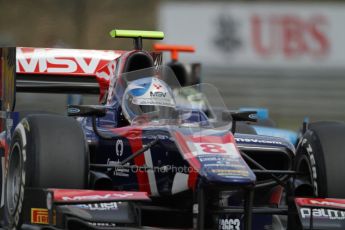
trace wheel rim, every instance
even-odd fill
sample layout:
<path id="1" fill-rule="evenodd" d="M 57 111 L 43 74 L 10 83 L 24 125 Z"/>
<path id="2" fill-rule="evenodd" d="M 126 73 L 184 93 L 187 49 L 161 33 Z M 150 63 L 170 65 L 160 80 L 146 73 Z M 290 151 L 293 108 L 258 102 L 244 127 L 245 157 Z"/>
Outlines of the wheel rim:
<path id="1" fill-rule="evenodd" d="M 296 166 L 298 172 L 303 173 L 295 178 L 305 182 L 306 184 L 310 184 L 313 191 L 313 192 L 314 193 L 309 195 L 316 196 L 317 196 L 318 191 L 316 191 L 314 184 L 314 180 L 312 172 L 312 168 L 309 161 L 307 156 L 303 154 L 297 164 L 297 168 Z"/>
<path id="2" fill-rule="evenodd" d="M 18 207 L 20 197 L 21 189 L 22 164 L 21 153 L 21 149 L 18 143 L 16 143 L 13 147 L 10 156 L 8 173 L 6 182 L 6 194 L 7 194 L 6 198 L 8 210 L 11 215 L 14 215 Z"/>

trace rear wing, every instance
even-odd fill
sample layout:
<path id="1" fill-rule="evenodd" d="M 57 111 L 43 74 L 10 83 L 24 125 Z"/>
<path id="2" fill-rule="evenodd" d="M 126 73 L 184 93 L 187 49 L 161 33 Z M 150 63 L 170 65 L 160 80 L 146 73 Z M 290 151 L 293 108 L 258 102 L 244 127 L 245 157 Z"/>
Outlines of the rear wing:
<path id="1" fill-rule="evenodd" d="M 18 47 L 15 48 L 16 66 L 15 70 L 16 90 L 20 92 L 34 92 L 67 93 L 74 93 L 99 94 L 99 87 L 97 81 L 96 73 L 111 61 L 117 58 L 127 51 L 99 50 L 65 49 L 51 48 L 40 48 Z"/>
<path id="2" fill-rule="evenodd" d="M 99 94 L 99 84 L 97 79 L 97 75 L 104 76 L 103 71 L 106 71 L 108 63 L 112 62 L 127 51 L 117 50 L 93 50 L 71 49 L 47 48 L 15 47 L 0 48 L 0 111 L 12 111 L 14 108 L 16 92 L 35 92 L 39 93 L 43 92 L 54 93 L 72 93 L 95 94 Z"/>
<path id="3" fill-rule="evenodd" d="M 129 51 L 119 50 L 97 50 L 75 49 L 47 48 L 17 47 L 0 48 L 0 110 L 13 111 L 16 92 L 55 93 L 88 94 L 96 94 L 103 95 L 109 84 L 110 79 L 113 75 L 117 66 L 117 59 Z M 155 65 L 161 64 L 162 53 L 151 52 Z"/>

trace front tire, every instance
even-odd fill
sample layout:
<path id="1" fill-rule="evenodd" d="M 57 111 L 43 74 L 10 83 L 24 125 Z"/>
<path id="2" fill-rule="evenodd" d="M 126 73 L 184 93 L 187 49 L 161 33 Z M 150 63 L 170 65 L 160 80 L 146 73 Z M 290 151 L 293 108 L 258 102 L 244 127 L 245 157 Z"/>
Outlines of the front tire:
<path id="1" fill-rule="evenodd" d="M 345 172 L 345 124 L 341 122 L 317 122 L 310 124 L 308 129 L 301 139 L 296 151 L 295 169 L 300 172 L 304 172 L 305 176 L 298 176 L 296 181 L 301 185 L 296 188 L 296 196 L 330 197 L 335 198 L 345 198 L 345 186 L 343 185 Z"/>
<path id="2" fill-rule="evenodd" d="M 78 122 L 71 118 L 55 115 L 30 115 L 22 120 L 15 129 L 11 144 L 7 167 L 7 172 L 5 188 L 5 214 L 7 218 L 10 229 L 19 229 L 22 223 L 22 207 L 25 196 L 25 188 L 29 187 L 46 188 L 62 188 L 81 189 L 86 188 L 88 181 L 88 150 L 82 129 Z"/>

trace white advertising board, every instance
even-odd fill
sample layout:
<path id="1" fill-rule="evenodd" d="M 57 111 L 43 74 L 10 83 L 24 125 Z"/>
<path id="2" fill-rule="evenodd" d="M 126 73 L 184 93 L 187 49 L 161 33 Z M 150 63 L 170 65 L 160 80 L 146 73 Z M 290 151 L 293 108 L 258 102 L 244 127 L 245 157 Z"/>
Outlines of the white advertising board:
<path id="1" fill-rule="evenodd" d="M 330 68 L 345 69 L 345 4 L 336 3 L 247 3 L 191 2 L 187 3 L 179 2 L 166 2 L 161 5 L 159 13 L 159 28 L 165 32 L 165 43 L 195 45 L 197 52 L 193 55 L 184 55 L 180 58 L 184 61 L 199 61 L 206 65 L 247 68 L 290 68 L 312 70 L 323 68 Z"/>

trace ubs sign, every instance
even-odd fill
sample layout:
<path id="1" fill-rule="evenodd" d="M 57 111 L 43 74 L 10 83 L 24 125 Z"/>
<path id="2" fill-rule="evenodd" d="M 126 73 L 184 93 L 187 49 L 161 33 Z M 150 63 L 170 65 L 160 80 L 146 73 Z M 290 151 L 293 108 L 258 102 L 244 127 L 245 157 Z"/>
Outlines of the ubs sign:
<path id="1" fill-rule="evenodd" d="M 184 57 L 186 61 L 200 61 L 204 64 L 231 67 L 285 68 L 301 68 L 316 69 L 325 67 L 344 68 L 343 61 L 345 57 L 345 46 L 342 38 L 345 37 L 345 32 L 342 28 L 342 24 L 345 20 L 345 4 L 329 4 L 287 3 L 283 4 L 269 3 L 204 3 L 200 4 L 169 2 L 161 5 L 160 18 L 160 28 L 167 33 L 166 42 L 196 45 L 197 51 L 195 55 L 189 55 Z"/>

